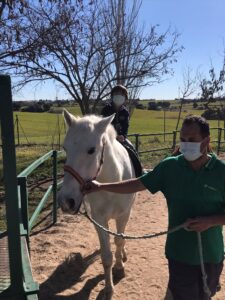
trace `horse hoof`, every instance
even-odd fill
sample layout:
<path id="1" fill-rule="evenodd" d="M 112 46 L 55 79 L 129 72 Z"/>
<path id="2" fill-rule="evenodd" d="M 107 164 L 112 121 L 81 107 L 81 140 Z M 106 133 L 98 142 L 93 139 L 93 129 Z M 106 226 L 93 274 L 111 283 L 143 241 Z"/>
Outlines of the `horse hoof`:
<path id="1" fill-rule="evenodd" d="M 125 277 L 125 269 L 123 268 L 119 269 L 114 267 L 112 270 L 113 276 L 113 281 L 114 283 L 118 283 L 121 279 Z"/>
<path id="2" fill-rule="evenodd" d="M 125 263 L 127 260 L 127 256 L 125 254 L 122 258 L 122 261 Z"/>
<path id="3" fill-rule="evenodd" d="M 127 261 L 127 256 L 125 248 L 122 252 L 122 261 L 125 262 Z"/>
<path id="4" fill-rule="evenodd" d="M 107 300 L 112 300 L 113 292 L 113 290 L 105 290 L 104 294 L 104 298 L 102 299 Z"/>

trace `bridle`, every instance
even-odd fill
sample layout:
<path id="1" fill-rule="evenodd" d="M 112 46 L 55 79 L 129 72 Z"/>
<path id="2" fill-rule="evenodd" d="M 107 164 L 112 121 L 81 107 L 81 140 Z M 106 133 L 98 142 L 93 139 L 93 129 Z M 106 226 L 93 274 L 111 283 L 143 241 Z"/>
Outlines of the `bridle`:
<path id="1" fill-rule="evenodd" d="M 95 180 L 98 176 L 101 170 L 104 160 L 104 155 L 105 143 L 103 143 L 103 147 L 102 149 L 100 161 L 99 166 L 96 172 L 96 175 L 88 180 L 86 180 L 82 177 L 80 175 L 77 171 L 68 165 L 65 165 L 64 168 L 64 172 L 66 172 L 70 174 L 80 185 L 81 186 L 85 184 L 85 182 Z M 76 213 L 79 212 L 82 202 L 83 201 L 81 201 L 77 209 Z"/>
<path id="2" fill-rule="evenodd" d="M 64 168 L 64 172 L 65 172 L 69 173 L 81 186 L 88 180 L 84 180 L 77 171 L 70 166 L 69 165 L 65 165 Z M 102 166 L 104 162 L 104 155 L 105 143 L 103 143 L 102 151 L 101 154 L 100 163 L 98 168 L 94 177 L 89 179 L 88 181 L 90 181 L 95 180 L 98 176 L 101 170 Z"/>

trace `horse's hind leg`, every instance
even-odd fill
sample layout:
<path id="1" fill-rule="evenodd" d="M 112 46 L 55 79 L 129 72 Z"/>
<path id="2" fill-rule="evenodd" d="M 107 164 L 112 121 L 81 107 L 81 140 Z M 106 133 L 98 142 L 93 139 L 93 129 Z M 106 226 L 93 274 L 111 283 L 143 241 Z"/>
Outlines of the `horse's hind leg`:
<path id="1" fill-rule="evenodd" d="M 116 247 L 115 255 L 116 261 L 114 266 L 114 270 L 117 271 L 119 271 L 124 274 L 124 263 L 127 259 L 127 257 L 125 249 L 125 239 L 119 237 L 115 237 L 114 239 Z M 117 233 L 124 233 L 126 225 L 128 221 L 130 213 L 128 214 L 117 219 L 116 220 Z M 122 277 L 122 274 L 121 275 Z"/>

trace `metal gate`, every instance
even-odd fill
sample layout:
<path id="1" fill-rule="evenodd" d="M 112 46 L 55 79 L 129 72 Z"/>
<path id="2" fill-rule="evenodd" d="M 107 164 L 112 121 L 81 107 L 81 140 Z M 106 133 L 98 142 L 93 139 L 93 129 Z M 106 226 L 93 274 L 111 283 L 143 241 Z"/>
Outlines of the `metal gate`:
<path id="1" fill-rule="evenodd" d="M 23 300 L 25 299 L 34 300 L 38 299 L 37 295 L 38 291 L 38 285 L 34 282 L 32 274 L 30 261 L 26 237 L 27 235 L 27 231 L 24 227 L 22 220 L 20 200 L 18 196 L 17 185 L 16 164 L 16 160 L 14 139 L 13 116 L 12 105 L 11 82 L 10 77 L 6 75 L 0 75 L 0 118 L 1 122 L 2 146 L 4 180 L 6 209 L 7 229 L 6 231 L 0 233 L 0 299 L 15 300 Z"/>

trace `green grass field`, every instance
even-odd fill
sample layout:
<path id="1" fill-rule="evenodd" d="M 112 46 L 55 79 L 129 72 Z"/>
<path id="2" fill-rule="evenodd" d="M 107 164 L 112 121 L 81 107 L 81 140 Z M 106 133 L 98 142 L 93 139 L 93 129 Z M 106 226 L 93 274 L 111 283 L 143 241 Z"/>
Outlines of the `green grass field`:
<path id="1" fill-rule="evenodd" d="M 16 147 L 18 173 L 34 160 L 51 149 L 54 148 L 58 149 L 64 138 L 66 129 L 64 123 L 63 118 L 61 113 L 57 114 L 53 113 L 33 113 L 18 112 L 14 113 L 15 125 L 16 123 L 16 115 L 18 118 L 19 138 L 17 135 L 17 126 L 15 126 L 15 141 L 25 146 Z M 165 111 L 165 120 L 164 117 L 164 112 L 162 111 L 141 110 L 135 109 L 131 117 L 129 132 L 130 134 L 137 133 L 141 134 L 145 133 L 163 133 L 165 128 L 165 132 L 172 132 L 176 127 L 178 112 Z M 140 138 L 139 145 L 139 150 L 154 149 L 172 145 L 172 135 L 168 135 L 164 136 L 159 136 Z M 188 110 L 186 105 L 182 113 L 181 118 L 190 113 L 192 113 L 200 115 L 203 111 L 190 109 Z M 73 115 L 82 116 L 78 106 L 75 106 L 67 108 Z M 146 161 L 149 160 L 155 161 L 155 157 L 164 155 L 165 154 L 159 155 L 159 153 L 154 153 L 150 155 L 141 157 Z M 223 127 L 223 122 L 218 123 L 218 121 L 210 121 L 210 127 Z M 212 130 L 211 132 L 213 141 L 217 139 L 218 130 Z M 2 178 L 2 171 L 0 167 L 0 178 Z M 27 143 L 33 144 L 27 147 Z M 0 154 L 0 166 L 1 164 L 1 152 Z M 134 139 L 131 138 L 133 143 Z M 181 119 L 180 126 L 182 121 Z"/>
<path id="2" fill-rule="evenodd" d="M 17 114 L 19 122 L 20 143 L 27 144 L 27 142 L 39 144 L 41 143 L 46 144 L 50 144 L 58 138 L 59 128 L 62 134 L 65 132 L 65 128 L 62 116 L 61 114 L 45 113 L 34 113 L 16 112 L 14 114 L 14 118 Z M 130 124 L 129 133 L 149 133 L 164 132 L 164 111 L 139 110 L 135 109 L 131 117 Z M 175 129 L 178 115 L 178 112 L 170 111 L 166 111 L 165 116 L 165 128 L 167 132 L 171 131 L 171 132 Z M 185 112 L 182 112 L 181 118 L 190 113 L 201 115 L 202 111 L 198 110 L 185 110 Z M 81 116 L 80 110 L 77 106 L 67 109 L 72 113 L 77 116 Z M 213 127 L 218 127 L 218 121 L 210 121 L 210 125 Z M 17 143 L 17 129 L 15 132 L 16 141 Z M 219 127 L 223 127 L 222 121 Z"/>

